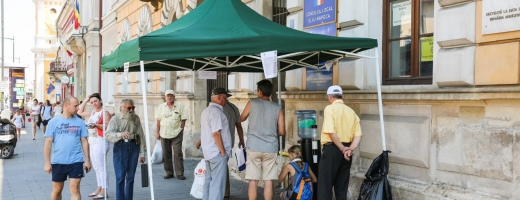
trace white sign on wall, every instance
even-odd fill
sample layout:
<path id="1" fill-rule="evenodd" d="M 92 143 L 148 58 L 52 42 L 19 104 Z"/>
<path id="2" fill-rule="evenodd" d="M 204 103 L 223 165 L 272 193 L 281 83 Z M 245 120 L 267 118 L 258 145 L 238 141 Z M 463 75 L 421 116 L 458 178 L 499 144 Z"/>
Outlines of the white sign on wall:
<path id="1" fill-rule="evenodd" d="M 411 1 L 404 1 L 406 2 L 397 3 L 393 3 L 392 6 L 392 26 L 398 26 L 411 23 L 411 12 L 412 8 Z"/>
<path id="2" fill-rule="evenodd" d="M 505 32 L 515 31 L 520 30 L 520 0 L 482 0 L 482 35 L 491 34 Z"/>
<path id="3" fill-rule="evenodd" d="M 201 79 L 217 79 L 217 71 L 198 71 L 198 78 Z"/>

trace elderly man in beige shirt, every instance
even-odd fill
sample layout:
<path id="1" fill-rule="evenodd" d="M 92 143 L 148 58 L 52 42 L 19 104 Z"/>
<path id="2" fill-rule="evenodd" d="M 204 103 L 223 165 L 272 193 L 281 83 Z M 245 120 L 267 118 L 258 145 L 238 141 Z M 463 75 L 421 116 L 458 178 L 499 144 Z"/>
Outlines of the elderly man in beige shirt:
<path id="1" fill-rule="evenodd" d="M 175 94 L 173 90 L 166 90 L 165 97 L 166 102 L 157 107 L 155 117 L 157 121 L 157 125 L 156 138 L 161 140 L 162 149 L 163 151 L 164 167 L 166 174 L 163 179 L 168 179 L 174 177 L 173 173 L 174 167 L 172 163 L 172 147 L 173 151 L 175 169 L 175 173 L 180 180 L 185 180 L 184 171 L 184 167 L 182 150 L 183 132 L 187 118 L 187 114 L 183 105 L 179 102 L 175 100 Z"/>

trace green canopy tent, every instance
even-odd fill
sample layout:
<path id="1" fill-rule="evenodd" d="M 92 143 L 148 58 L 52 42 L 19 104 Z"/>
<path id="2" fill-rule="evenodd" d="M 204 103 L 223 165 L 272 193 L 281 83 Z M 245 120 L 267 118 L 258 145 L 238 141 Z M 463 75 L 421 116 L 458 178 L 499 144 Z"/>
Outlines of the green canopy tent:
<path id="1" fill-rule="evenodd" d="M 122 67 L 125 62 L 131 63 L 130 71 L 139 71 L 138 61 L 145 61 L 145 71 L 209 70 L 216 71 L 249 72 L 263 72 L 261 61 L 258 58 L 259 53 L 268 51 L 277 50 L 280 63 L 280 71 L 284 71 L 302 67 L 312 67 L 319 62 L 347 57 L 349 52 L 356 52 L 377 47 L 377 40 L 365 38 L 355 38 L 333 37 L 307 33 L 277 24 L 260 15 L 239 0 L 207 0 L 185 16 L 158 30 L 122 44 L 111 54 L 102 58 L 102 71 L 115 71 Z"/>
<path id="2" fill-rule="evenodd" d="M 111 54 L 102 58 L 102 72 L 124 71 L 123 66 L 128 63 L 128 71 L 141 71 L 141 80 L 145 80 L 144 71 L 217 71 L 240 72 L 263 72 L 262 63 L 260 53 L 277 50 L 278 72 L 305 67 L 318 68 L 318 63 L 326 61 L 337 61 L 345 58 L 377 58 L 377 49 L 375 57 L 364 56 L 355 53 L 377 47 L 377 40 L 366 38 L 356 38 L 334 37 L 307 33 L 280 25 L 265 18 L 239 0 L 205 0 L 203 3 L 183 17 L 160 29 L 122 44 Z M 383 150 L 385 150 L 381 95 L 380 90 L 380 69 L 376 61 L 377 73 L 377 81 L 383 144 Z M 153 179 L 150 183 L 151 195 L 153 200 Z M 147 106 L 146 95 L 143 92 L 143 103 Z M 145 127 L 148 127 L 148 116 L 145 115 Z M 141 82 L 142 91 L 145 91 L 145 81 Z M 146 139 L 147 148 L 150 149 L 150 141 Z M 143 113 L 148 113 L 145 105 Z M 149 132 L 147 128 L 145 132 L 149 138 Z M 149 173 L 151 176 L 151 168 L 149 164 Z"/>

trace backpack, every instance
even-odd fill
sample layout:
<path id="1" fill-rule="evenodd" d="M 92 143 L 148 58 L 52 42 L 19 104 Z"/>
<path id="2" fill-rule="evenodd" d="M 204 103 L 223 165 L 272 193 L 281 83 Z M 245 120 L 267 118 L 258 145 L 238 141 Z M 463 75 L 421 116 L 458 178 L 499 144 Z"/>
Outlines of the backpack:
<path id="1" fill-rule="evenodd" d="M 297 195 L 296 199 L 299 200 L 311 200 L 313 197 L 313 187 L 310 174 L 309 176 L 308 169 L 309 167 L 307 163 L 304 163 L 304 167 L 303 171 L 293 162 L 289 163 L 292 165 L 297 172 L 298 173 L 296 177 L 295 181 L 293 184 L 293 194 L 296 193 Z"/>

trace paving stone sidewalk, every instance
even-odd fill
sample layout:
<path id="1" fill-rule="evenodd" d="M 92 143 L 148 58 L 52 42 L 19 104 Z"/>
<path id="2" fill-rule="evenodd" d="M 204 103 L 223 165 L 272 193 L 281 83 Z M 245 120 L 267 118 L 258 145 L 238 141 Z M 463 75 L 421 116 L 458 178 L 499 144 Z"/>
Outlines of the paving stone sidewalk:
<path id="1" fill-rule="evenodd" d="M 44 138 L 42 129 L 37 129 L 37 135 L 36 140 L 32 140 L 32 136 L 30 128 L 31 123 L 26 123 L 27 127 L 22 130 L 22 137 L 15 150 L 15 156 L 10 159 L 0 160 L 0 179 L 2 183 L 0 186 L 0 195 L 2 200 L 37 200 L 50 199 L 50 194 L 52 190 L 52 186 L 51 175 L 46 173 L 43 169 L 44 164 L 43 151 Z M 185 172 L 186 180 L 173 179 L 163 179 L 164 173 L 163 164 L 156 164 L 152 165 L 153 169 L 154 193 L 157 200 L 188 199 L 196 199 L 189 195 L 194 178 L 193 172 L 200 159 L 185 159 Z M 247 183 L 234 177 L 231 181 L 231 199 L 242 200 L 247 199 Z M 81 185 L 81 191 L 82 199 L 89 199 L 88 194 L 94 191 L 97 186 L 95 173 L 92 169 L 82 180 Z M 150 187 L 145 188 L 141 187 L 141 171 L 139 165 L 136 174 L 134 189 L 134 199 L 150 199 Z M 108 199 L 115 199 L 115 177 L 112 159 L 112 151 L 109 151 L 107 158 L 107 167 L 109 178 Z M 63 193 L 63 199 L 70 199 L 70 193 L 68 187 L 68 181 L 66 181 Z M 275 200 L 280 191 L 280 188 L 275 188 Z M 261 200 L 263 189 L 259 188 L 259 196 Z"/>

